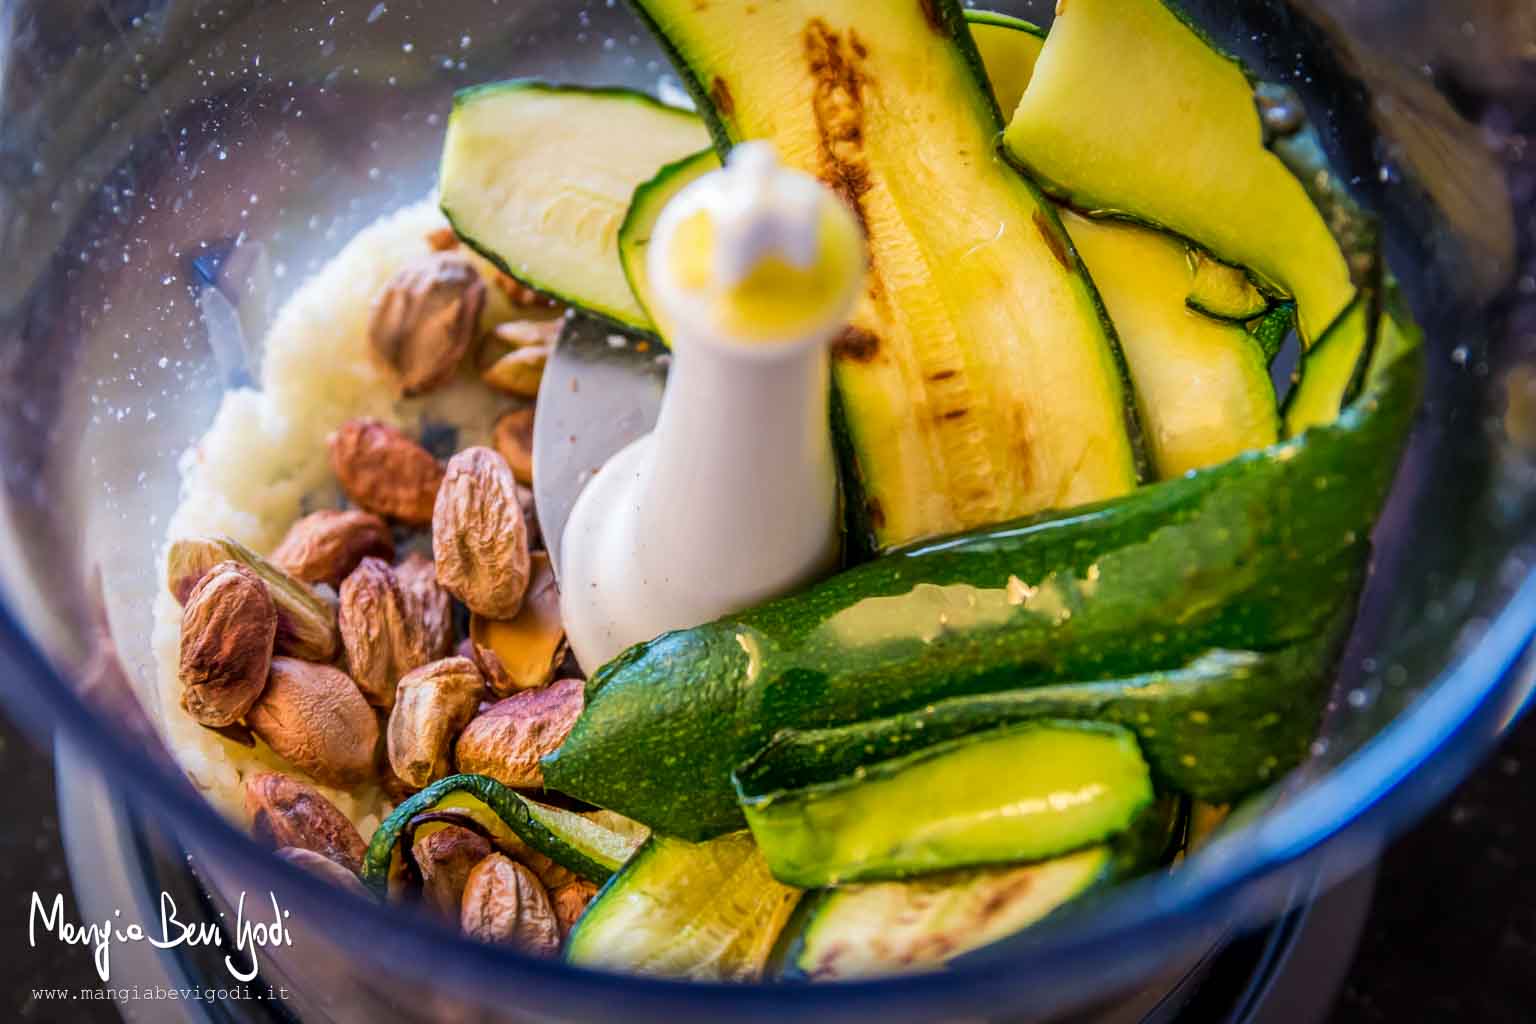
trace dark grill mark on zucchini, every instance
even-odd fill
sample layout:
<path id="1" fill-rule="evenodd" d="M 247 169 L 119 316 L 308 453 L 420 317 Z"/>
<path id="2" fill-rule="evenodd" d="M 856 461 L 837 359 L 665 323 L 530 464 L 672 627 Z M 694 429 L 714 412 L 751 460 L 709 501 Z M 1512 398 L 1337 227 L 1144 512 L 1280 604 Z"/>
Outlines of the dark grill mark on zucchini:
<path id="1" fill-rule="evenodd" d="M 1026 894 L 1034 886 L 1034 876 L 1030 874 L 1022 874 L 1015 882 L 1006 888 L 992 891 L 978 909 L 975 922 L 976 927 L 982 927 L 998 914 Z"/>
<path id="2" fill-rule="evenodd" d="M 867 516 L 870 524 L 876 530 L 884 527 L 886 520 L 883 507 L 877 498 L 869 498 L 866 503 Z"/>
<path id="3" fill-rule="evenodd" d="M 968 415 L 971 410 L 964 408 L 947 411 L 941 415 L 944 420 L 956 420 L 964 417 Z"/>
<path id="4" fill-rule="evenodd" d="M 934 32 L 942 36 L 948 36 L 949 34 L 935 0 L 919 0 L 925 19 Z"/>
<path id="5" fill-rule="evenodd" d="M 812 103 L 819 138 L 820 178 L 844 199 L 859 220 L 867 240 L 870 234 L 862 198 L 873 186 L 864 147 L 864 89 L 867 82 L 859 63 L 868 51 L 851 31 L 849 42 L 821 18 L 809 21 L 804 34 L 805 56 L 814 84 Z M 873 246 L 866 241 L 866 253 L 873 272 Z M 871 290 L 878 290 L 878 284 L 872 275 Z"/>
<path id="6" fill-rule="evenodd" d="M 951 369 L 945 369 L 929 375 L 929 380 L 933 382 L 941 382 L 952 378 L 956 376 L 958 371 Z"/>
<path id="7" fill-rule="evenodd" d="M 850 325 L 833 341 L 831 348 L 832 354 L 835 359 L 864 363 L 870 362 L 880 351 L 881 345 L 879 337 L 866 329 Z"/>
<path id="8" fill-rule="evenodd" d="M 1053 255 L 1061 265 L 1069 270 L 1073 269 L 1073 262 L 1069 251 L 1065 243 L 1043 212 L 1037 209 L 1031 217 L 1038 231 Z"/>
<path id="9" fill-rule="evenodd" d="M 717 76 L 713 80 L 710 91 L 710 98 L 712 103 L 722 116 L 729 117 L 734 114 L 734 99 L 728 84 L 723 78 Z"/>

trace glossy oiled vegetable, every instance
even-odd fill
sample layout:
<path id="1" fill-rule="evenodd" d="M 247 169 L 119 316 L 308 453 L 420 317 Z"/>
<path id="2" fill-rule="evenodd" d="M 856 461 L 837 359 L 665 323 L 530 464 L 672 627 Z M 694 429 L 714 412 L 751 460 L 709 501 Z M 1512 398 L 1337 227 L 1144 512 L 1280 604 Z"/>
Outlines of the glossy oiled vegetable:
<path id="1" fill-rule="evenodd" d="M 589 684 L 587 708 L 565 745 L 545 763 L 549 785 L 675 834 L 702 838 L 741 826 L 729 775 L 783 728 L 819 728 L 915 710 L 935 700 L 1050 683 L 1122 676 L 1175 668 L 1213 648 L 1273 650 L 1317 635 L 1352 596 L 1366 552 L 1366 538 L 1385 498 L 1419 398 L 1420 360 L 1410 349 L 1374 362 L 1363 394 L 1333 422 L 1294 439 L 1100 506 L 1003 525 L 893 553 L 792 597 L 633 648 L 598 672 Z"/>
<path id="2" fill-rule="evenodd" d="M 1301 334 L 1308 343 L 1318 340 L 1355 294 L 1344 255 L 1300 183 L 1264 145 L 1252 88 L 1241 67 L 1209 46 L 1161 0 L 1073 0 L 1061 5 L 1031 80 L 1004 137 L 1007 151 L 1048 189 L 1078 208 L 1157 224 L 1196 242 L 1221 259 L 1246 268 L 1262 282 L 1297 299 Z"/>
<path id="3" fill-rule="evenodd" d="M 654 328 L 631 293 L 617 258 L 617 234 L 636 185 L 655 174 L 661 167 L 708 145 L 708 134 L 696 115 L 662 105 L 644 94 L 622 89 L 590 89 L 514 80 L 459 92 L 450 115 L 441 171 L 441 204 L 460 237 L 507 273 L 533 287 L 624 326 L 647 332 Z"/>
<path id="4" fill-rule="evenodd" d="M 1112 333 L 1050 204 L 995 154 L 1002 123 L 958 4 L 951 0 L 883 5 L 877 18 L 861 0 L 789 0 L 768 4 L 641 0 L 634 5 L 668 47 L 722 148 L 745 139 L 770 139 L 788 164 L 821 177 L 856 210 L 868 234 L 871 275 L 850 329 L 833 347 L 834 370 L 855 470 L 851 482 L 877 547 L 1125 493 L 1138 483 L 1133 411 Z"/>
<path id="5" fill-rule="evenodd" d="M 756 981 L 784 923 L 800 899 L 801 893 L 774 880 L 750 836 L 742 832 L 698 845 L 661 837 L 651 838 L 627 866 L 597 894 L 569 936 L 564 953 L 567 963 L 705 981 Z"/>
<path id="6" fill-rule="evenodd" d="M 942 700 L 900 715 L 833 728 L 779 733 L 769 748 L 783 787 L 795 787 L 856 771 L 861 765 L 904 756 L 930 746 L 1018 722 L 1055 718 L 1114 723 L 1135 733 L 1158 786 L 1217 802 L 1234 799 L 1275 780 L 1301 760 L 1315 734 L 1323 691 L 1353 615 L 1347 593 L 1335 622 L 1314 637 L 1272 652 L 1214 650 L 1179 668 L 1116 679 L 1047 685 Z"/>
<path id="7" fill-rule="evenodd" d="M 410 825 L 424 815 L 431 815 L 435 826 L 456 820 L 486 835 L 504 849 L 516 849 L 525 845 L 589 881 L 604 882 L 628 860 L 638 844 L 635 836 L 618 833 L 571 812 L 529 800 L 488 776 L 456 775 L 438 781 L 400 804 L 374 832 L 364 859 L 362 880 L 381 892 L 387 885 L 392 865 L 401 854 L 400 841 Z"/>
<path id="8" fill-rule="evenodd" d="M 1190 310 L 1185 302 L 1197 279 L 1183 243 L 1161 232 L 1124 222 L 1098 221 L 1065 211 L 1063 221 L 1099 289 L 1119 336 L 1130 369 L 1149 454 L 1158 477 L 1169 478 L 1225 461 L 1245 451 L 1272 444 L 1278 437 L 1279 417 L 1265 352 L 1241 324 L 1213 319 Z"/>
<path id="9" fill-rule="evenodd" d="M 1095 844 L 1125 830 L 1154 796 L 1149 774 L 1132 734 L 1116 727 L 1064 722 L 1034 722 L 928 746 L 894 759 L 862 763 L 848 773 L 803 785 L 785 786 L 773 746 L 736 774 L 737 789 L 751 830 L 777 879 L 804 889 L 859 881 L 904 878 L 957 867 L 1042 860 Z"/>

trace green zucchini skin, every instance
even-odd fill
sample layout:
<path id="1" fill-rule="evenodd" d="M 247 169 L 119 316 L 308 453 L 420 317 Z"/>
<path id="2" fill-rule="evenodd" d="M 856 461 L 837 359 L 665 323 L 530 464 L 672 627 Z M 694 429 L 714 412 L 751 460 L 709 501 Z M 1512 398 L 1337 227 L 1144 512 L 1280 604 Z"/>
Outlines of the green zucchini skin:
<path id="1" fill-rule="evenodd" d="M 549 785 L 672 834 L 701 839 L 740 827 L 743 819 L 730 783 L 730 773 L 783 729 L 826 727 L 908 712 L 936 700 L 1081 679 L 1112 678 L 1175 668 L 1211 649 L 1273 650 L 1313 637 L 1328 625 L 1360 576 L 1369 532 L 1388 492 L 1419 402 L 1422 366 L 1417 350 L 1406 346 L 1389 365 L 1374 366 L 1365 391 L 1336 421 L 1277 445 L 1107 503 L 1025 520 L 902 549 L 794 596 L 637 646 L 597 672 L 588 684 L 586 710 L 563 746 L 544 761 Z M 941 618 L 969 602 L 979 609 L 971 617 Z M 868 635 L 842 627 L 872 620 Z M 1022 604 L 999 604 L 1011 587 Z M 903 628 L 880 634 L 893 619 Z"/>
<path id="2" fill-rule="evenodd" d="M 1313 738 L 1327 681 L 1347 635 L 1352 603 L 1322 633 L 1273 652 L 1213 650 L 1178 668 L 1113 680 L 1048 685 L 944 700 L 901 715 L 829 729 L 782 731 L 759 758 L 771 750 L 781 786 L 794 787 L 852 772 L 870 762 L 902 757 L 914 750 L 1019 722 L 1053 718 L 1118 724 L 1135 734 L 1159 787 L 1216 803 L 1226 803 L 1272 782 L 1302 761 Z"/>
<path id="3" fill-rule="evenodd" d="M 539 819 L 532 803 L 496 780 L 485 776 L 460 774 L 442 779 L 404 801 L 375 830 L 364 857 L 361 880 L 381 896 L 386 890 L 392 857 L 407 823 L 417 815 L 430 810 L 447 796 L 464 792 L 487 805 L 518 838 L 535 850 L 587 880 L 603 883 L 621 866 L 614 861 L 600 860 L 580 849 Z"/>
<path id="4" fill-rule="evenodd" d="M 651 236 L 665 206 L 684 188 L 693 181 L 721 166 L 718 155 L 712 150 L 704 150 L 681 159 L 662 168 L 653 178 L 637 187 L 618 233 L 618 250 L 624 273 L 636 301 L 655 323 L 655 313 L 651 308 L 652 295 L 648 277 L 647 255 Z"/>
<path id="5" fill-rule="evenodd" d="M 1287 338 L 1295 327 L 1295 307 L 1293 303 L 1285 302 L 1276 304 L 1266 313 L 1247 325 L 1250 334 L 1260 346 L 1265 355 L 1266 361 L 1272 364 L 1284 345 Z"/>
<path id="6" fill-rule="evenodd" d="M 1093 845 L 1128 831 L 1154 799 L 1151 778 L 1133 733 L 1117 726 L 1078 721 L 1030 720 L 921 746 L 889 759 L 868 759 L 839 774 L 789 782 L 774 744 L 736 773 L 733 779 L 752 832 L 777 879 L 805 889 L 865 881 L 902 879 L 961 867 L 1041 861 Z M 1075 802 L 1057 802 L 1061 794 L 1076 794 Z"/>

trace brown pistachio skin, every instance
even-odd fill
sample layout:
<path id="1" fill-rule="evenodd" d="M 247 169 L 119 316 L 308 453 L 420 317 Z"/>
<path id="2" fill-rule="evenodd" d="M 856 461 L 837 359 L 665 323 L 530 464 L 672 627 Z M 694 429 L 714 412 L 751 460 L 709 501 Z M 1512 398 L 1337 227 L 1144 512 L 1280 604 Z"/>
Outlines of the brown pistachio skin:
<path id="1" fill-rule="evenodd" d="M 449 825 L 418 838 L 413 844 L 412 853 L 421 874 L 423 904 L 450 922 L 458 919 L 464 891 L 472 868 L 494 852 L 491 843 L 478 833 L 456 825 Z"/>
<path id="2" fill-rule="evenodd" d="M 493 854 L 482 860 L 471 872 L 462 897 L 460 927 L 465 934 L 480 941 L 513 946 L 531 955 L 552 957 L 559 953 L 561 938 L 560 926 L 546 891 L 529 869 L 501 854 Z"/>
<path id="3" fill-rule="evenodd" d="M 291 847 L 276 850 L 277 857 L 326 882 L 364 897 L 370 897 L 369 891 L 357 875 L 350 870 L 322 855 L 306 849 Z"/>
<path id="4" fill-rule="evenodd" d="M 265 584 L 254 572 L 235 561 L 216 564 L 191 590 L 182 618 L 179 671 L 182 707 L 201 725 L 224 728 L 240 721 L 260 697 L 266 684 L 278 628 L 277 611 Z"/>
<path id="5" fill-rule="evenodd" d="M 540 760 L 557 749 L 565 740 L 583 709 L 585 684 L 579 680 L 560 680 L 543 689 L 527 691 L 502 700 L 471 721 L 459 737 L 455 753 L 458 770 L 463 773 L 487 775 L 512 788 L 525 789 L 541 788 L 544 782 Z"/>
<path id="6" fill-rule="evenodd" d="M 475 643 L 472 635 L 466 638 L 461 646 L 460 655 L 472 659 L 480 670 L 492 695 L 498 697 L 512 694 L 518 690 L 500 658 L 492 648 Z"/>
<path id="7" fill-rule="evenodd" d="M 420 554 L 413 554 L 394 568 L 408 627 L 413 638 L 413 647 L 423 660 L 410 668 L 449 656 L 453 649 L 454 633 L 451 595 L 438 583 L 434 563 Z"/>
<path id="8" fill-rule="evenodd" d="M 338 622 L 350 675 L 370 704 L 387 709 L 393 705 L 399 678 L 428 660 L 417 648 L 395 572 L 384 560 L 369 557 L 364 559 L 343 582 L 339 590 Z"/>
<path id="9" fill-rule="evenodd" d="M 358 510 L 322 510 L 302 518 L 291 527 L 284 539 L 268 558 L 271 562 L 303 582 L 314 584 L 322 583 L 337 586 L 368 556 L 393 561 L 395 549 L 391 530 L 381 517 Z"/>
<path id="10" fill-rule="evenodd" d="M 472 447 L 458 453 L 449 463 L 433 514 L 433 549 L 438 581 L 474 612 L 495 619 L 511 619 L 520 611 L 531 573 L 527 531 L 513 475 L 505 460 L 490 448 Z"/>
<path id="11" fill-rule="evenodd" d="M 174 542 L 168 555 L 167 580 L 170 591 L 184 606 L 196 584 L 216 565 L 228 561 L 237 562 L 256 574 L 266 585 L 277 612 L 278 626 L 275 648 L 278 653 L 320 662 L 329 661 L 335 653 L 337 642 L 335 611 L 308 586 L 249 549 L 229 538 L 205 538 L 182 538 Z"/>
<path id="12" fill-rule="evenodd" d="M 486 285 L 470 259 L 454 251 L 438 251 L 416 259 L 397 272 L 375 298 L 369 329 L 370 344 L 376 356 L 396 371 L 404 397 L 424 394 L 449 381 L 476 338 L 487 295 Z"/>
<path id="13" fill-rule="evenodd" d="M 557 888 L 551 894 L 551 903 L 556 916 L 562 941 L 566 938 L 589 904 L 598 891 L 598 886 L 586 880 L 575 880 Z"/>
<path id="14" fill-rule="evenodd" d="M 312 852 L 354 873 L 360 871 L 365 851 L 365 843 L 349 819 L 313 786 L 280 772 L 263 772 L 245 779 L 245 809 L 251 821 L 251 834 L 258 843 L 275 849 L 296 848 Z"/>
<path id="15" fill-rule="evenodd" d="M 558 889 L 579 879 L 575 873 L 557 863 L 550 858 L 530 848 L 517 851 L 513 851 L 519 862 L 530 869 L 545 889 L 552 894 Z"/>
<path id="16" fill-rule="evenodd" d="M 524 486 L 531 486 L 533 482 L 533 435 L 536 410 L 529 408 L 510 410 L 498 419 L 493 429 L 493 442 L 496 450 L 505 459 L 518 483 Z"/>
<path id="17" fill-rule="evenodd" d="M 345 491 L 354 503 L 367 511 L 412 525 L 424 526 L 432 523 L 434 503 L 443 478 L 443 469 L 432 455 L 402 431 L 378 420 L 361 419 L 348 422 L 329 437 L 329 445 L 332 468 Z"/>
<path id="18" fill-rule="evenodd" d="M 474 715 L 484 691 L 483 680 L 477 667 L 466 659 L 454 657 L 431 663 L 409 673 L 400 681 L 387 729 L 387 744 L 389 761 L 394 774 L 408 785 L 421 788 L 448 773 L 450 749 L 455 739 Z"/>
<path id="19" fill-rule="evenodd" d="M 353 680 L 333 667 L 279 657 L 273 659 L 267 689 L 246 717 L 251 730 L 277 754 L 321 783 L 342 787 L 358 785 L 377 775 L 379 736 L 378 719 Z"/>

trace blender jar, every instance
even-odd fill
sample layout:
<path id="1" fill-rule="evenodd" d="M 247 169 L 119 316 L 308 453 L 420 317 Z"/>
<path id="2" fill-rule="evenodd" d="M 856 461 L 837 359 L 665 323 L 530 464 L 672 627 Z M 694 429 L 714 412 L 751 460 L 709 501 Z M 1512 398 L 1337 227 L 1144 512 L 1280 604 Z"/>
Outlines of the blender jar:
<path id="1" fill-rule="evenodd" d="M 1392 502 L 1378 529 L 1376 567 L 1312 757 L 1238 823 L 1172 875 L 1140 880 L 1059 921 L 967 957 L 942 974 L 815 987 L 701 985 L 594 973 L 471 943 L 445 928 L 333 889 L 260 850 L 185 784 L 138 705 L 152 695 L 151 610 L 179 469 L 226 391 L 260 379 L 262 333 L 276 307 L 352 235 L 383 213 L 429 194 L 453 90 L 493 79 L 528 76 L 680 94 L 665 58 L 632 15 L 614 0 L 267 0 L 13 0 L 0 18 L 0 445 L 5 477 L 0 499 L 0 689 L 9 710 L 40 732 L 57 728 L 126 843 L 144 843 L 145 822 L 175 839 L 217 907 L 271 890 L 291 912 L 292 946 L 262 952 L 262 981 L 288 989 L 287 1011 L 307 1020 L 759 1020 L 1046 1020 L 1091 1006 L 1199 959 L 1220 936 L 1283 911 L 1299 897 L 1363 865 L 1467 772 L 1525 706 L 1532 684 L 1525 648 L 1536 629 L 1535 428 L 1536 287 L 1531 176 L 1522 132 L 1536 128 L 1535 19 L 1518 4 L 1439 5 L 1398 0 L 1191 5 L 1198 20 L 1260 73 L 1299 92 L 1343 179 L 1383 217 L 1388 255 L 1428 336 L 1429 394 Z M 1000 1 L 990 6 L 1048 24 L 1051 4 Z"/>

